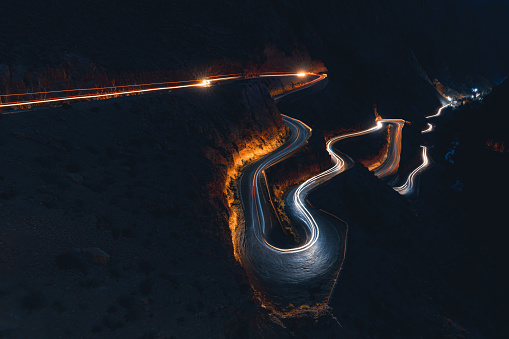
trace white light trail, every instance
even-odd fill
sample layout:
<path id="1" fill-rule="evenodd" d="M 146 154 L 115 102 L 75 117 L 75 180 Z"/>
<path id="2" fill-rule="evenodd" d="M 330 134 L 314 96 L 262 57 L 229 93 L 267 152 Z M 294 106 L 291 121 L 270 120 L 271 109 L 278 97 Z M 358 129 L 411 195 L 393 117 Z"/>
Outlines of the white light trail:
<path id="1" fill-rule="evenodd" d="M 305 204 L 306 197 L 312 190 L 344 171 L 345 162 L 339 155 L 335 153 L 332 147 L 337 141 L 347 138 L 367 134 L 380 129 L 383 127 L 382 122 L 377 122 L 376 126 L 366 130 L 335 137 L 327 142 L 327 150 L 331 156 L 334 163 L 333 167 L 305 181 L 304 183 L 300 184 L 294 194 L 292 199 L 295 206 L 300 215 L 306 220 L 308 228 L 311 234 L 308 240 L 304 245 L 291 249 L 282 249 L 269 245 L 273 249 L 280 252 L 293 253 L 303 251 L 309 248 L 315 244 L 319 237 L 319 228 L 315 220 Z M 302 124 L 300 121 L 289 117 L 285 117 L 289 120 Z"/>
<path id="2" fill-rule="evenodd" d="M 427 128 L 428 129 L 426 129 L 421 132 L 422 134 L 432 132 L 434 127 L 431 123 L 428 123 Z"/>
<path id="3" fill-rule="evenodd" d="M 429 116 L 426 117 L 427 119 L 437 117 L 441 115 L 442 110 L 451 105 L 450 103 L 447 104 L 439 108 L 438 112 L 436 114 Z"/>
<path id="4" fill-rule="evenodd" d="M 425 170 L 428 166 L 430 162 L 427 152 L 427 146 L 421 146 L 422 150 L 422 160 L 423 160 L 422 164 L 411 172 L 406 181 L 402 186 L 397 187 L 393 187 L 393 189 L 403 195 L 407 195 L 414 192 L 416 186 L 415 181 L 416 176 Z"/>

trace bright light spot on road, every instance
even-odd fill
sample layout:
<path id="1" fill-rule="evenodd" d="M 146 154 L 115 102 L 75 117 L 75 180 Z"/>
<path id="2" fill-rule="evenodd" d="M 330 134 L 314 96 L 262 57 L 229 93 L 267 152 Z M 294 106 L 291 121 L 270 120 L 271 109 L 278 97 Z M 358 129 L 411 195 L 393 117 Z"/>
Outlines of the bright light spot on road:
<path id="1" fill-rule="evenodd" d="M 478 92 L 478 88 L 473 88 L 472 91 L 474 92 Z"/>
<path id="2" fill-rule="evenodd" d="M 210 80 L 203 80 L 201 83 L 202 86 L 206 86 L 210 85 Z"/>
<path id="3" fill-rule="evenodd" d="M 450 101 L 452 101 L 452 98 L 448 96 L 447 95 L 447 100 Z"/>
<path id="4" fill-rule="evenodd" d="M 305 72 L 301 72 L 297 74 L 297 76 L 302 77 L 306 76 L 306 73 Z"/>

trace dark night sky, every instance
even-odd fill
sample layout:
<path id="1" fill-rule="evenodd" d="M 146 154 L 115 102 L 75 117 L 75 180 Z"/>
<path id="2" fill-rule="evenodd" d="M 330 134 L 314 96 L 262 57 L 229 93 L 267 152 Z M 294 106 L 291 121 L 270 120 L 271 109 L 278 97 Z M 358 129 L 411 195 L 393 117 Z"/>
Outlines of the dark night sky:
<path id="1" fill-rule="evenodd" d="M 492 81 L 498 82 L 509 74 L 509 47 L 506 43 L 509 39 L 509 1 L 505 0 L 422 0 L 422 6 L 406 7 L 396 5 L 396 12 L 403 28 L 410 28 L 406 33 L 414 48 L 423 59 L 436 60 L 442 60 L 442 65 L 430 65 L 440 78 L 442 68 L 446 67 L 453 73 L 457 73 L 467 76 L 480 76 L 487 77 Z"/>

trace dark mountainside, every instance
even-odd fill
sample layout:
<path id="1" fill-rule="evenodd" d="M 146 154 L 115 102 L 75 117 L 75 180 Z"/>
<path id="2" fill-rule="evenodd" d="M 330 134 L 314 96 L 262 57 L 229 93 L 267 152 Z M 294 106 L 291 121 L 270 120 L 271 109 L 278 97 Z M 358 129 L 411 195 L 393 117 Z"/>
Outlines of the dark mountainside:
<path id="1" fill-rule="evenodd" d="M 430 173 L 423 178 L 423 205 L 427 204 L 429 208 L 439 210 L 446 206 L 454 208 L 448 228 L 458 241 L 453 251 L 445 254 L 444 258 L 450 257 L 446 275 L 452 283 L 460 287 L 458 291 L 461 297 L 467 297 L 486 307 L 481 312 L 499 323 L 506 323 L 502 311 L 509 300 L 506 287 L 509 282 L 509 276 L 504 268 L 507 261 L 507 237 L 506 218 L 507 200 L 503 196 L 508 189 L 507 168 L 509 164 L 509 153 L 507 149 L 508 137 L 505 126 L 509 123 L 506 103 L 509 92 L 509 84 L 507 80 L 498 86 L 480 103 L 476 102 L 448 113 L 441 121 L 442 126 L 437 132 L 432 156 L 437 162 L 434 175 Z M 437 192 L 430 190 L 439 185 L 443 187 Z M 455 205 L 445 202 L 454 201 Z"/>
<path id="2" fill-rule="evenodd" d="M 243 336 L 255 312 L 251 291 L 241 268 L 233 257 L 232 236 L 228 226 L 230 215 L 226 191 L 231 171 L 242 149 L 254 151 L 285 136 L 287 130 L 265 87 L 253 85 L 232 85 L 214 88 L 214 93 L 200 89 L 184 93 L 147 96 L 77 104 L 70 109 L 52 108 L 2 117 L 0 128 L 0 155 L 3 160 L 0 170 L 1 269 L 0 296 L 0 336 L 5 337 L 127 337 L 194 337 Z"/>
<path id="3" fill-rule="evenodd" d="M 431 82 L 435 79 L 461 92 L 473 87 L 488 88 L 508 75 L 507 28 L 508 4 L 502 0 L 478 1 L 329 0 L 185 1 L 46 1 L 27 0 L 4 3 L 0 12 L 0 94 L 42 90 L 190 79 L 216 74 L 308 69 L 320 61 L 329 69 L 327 87 L 293 96 L 275 107 L 265 88 L 251 83 L 71 105 L 70 109 L 51 108 L 0 117 L 0 337 L 88 337 L 151 338 L 168 337 L 257 338 L 304 337 L 486 338 L 506 337 L 509 332 L 502 317 L 506 303 L 505 238 L 501 232 L 506 202 L 496 194 L 508 189 L 504 171 L 507 167 L 506 113 L 507 81 L 480 104 L 451 112 L 432 122 L 438 125 L 436 135 L 420 135 L 427 122 L 424 116 L 434 113 L 443 100 Z M 412 122 L 403 128 L 402 166 L 409 167 L 420 153 L 419 144 L 430 143 L 435 164 L 421 179 L 421 196 L 412 203 L 378 180 L 359 163 L 310 196 L 313 205 L 339 216 L 349 223 L 347 258 L 330 304 L 332 308 L 321 313 L 301 307 L 291 317 L 260 306 L 234 253 L 229 227 L 240 207 L 230 200 L 235 188 L 229 181 L 236 163 L 283 140 L 287 133 L 278 112 L 300 119 L 314 128 L 314 138 L 305 152 L 273 168 L 291 172 L 296 162 L 300 169 L 287 175 L 293 179 L 319 167 L 326 165 L 321 137 L 374 125 L 373 104 L 383 118 L 401 118 Z M 453 141 L 459 141 L 453 164 L 445 159 Z"/>

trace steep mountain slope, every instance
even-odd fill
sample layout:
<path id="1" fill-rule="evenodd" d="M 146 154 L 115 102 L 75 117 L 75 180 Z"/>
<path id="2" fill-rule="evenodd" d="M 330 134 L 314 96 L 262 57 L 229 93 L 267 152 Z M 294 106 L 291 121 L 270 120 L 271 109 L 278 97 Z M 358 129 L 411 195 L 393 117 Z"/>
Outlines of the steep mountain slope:
<path id="1" fill-rule="evenodd" d="M 255 84 L 239 84 L 182 92 L 77 104 L 70 108 L 49 108 L 5 116 L 0 119 L 0 224 L 0 336 L 5 337 L 171 337 L 192 337 L 244 336 L 256 311 L 248 283 L 240 266 L 235 260 L 229 223 L 232 213 L 228 199 L 229 180 L 237 165 L 254 154 L 263 154 L 282 142 L 288 132 L 266 88 Z"/>

